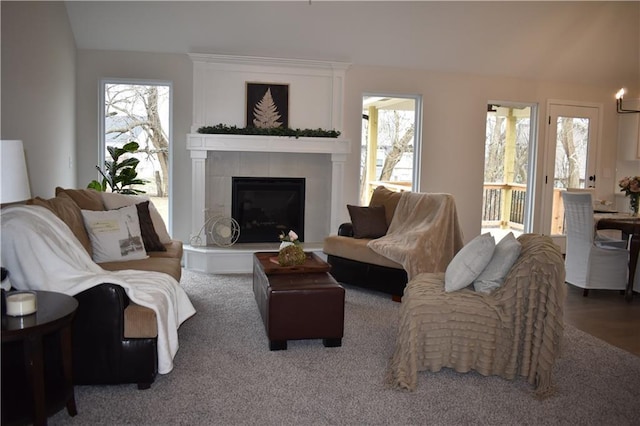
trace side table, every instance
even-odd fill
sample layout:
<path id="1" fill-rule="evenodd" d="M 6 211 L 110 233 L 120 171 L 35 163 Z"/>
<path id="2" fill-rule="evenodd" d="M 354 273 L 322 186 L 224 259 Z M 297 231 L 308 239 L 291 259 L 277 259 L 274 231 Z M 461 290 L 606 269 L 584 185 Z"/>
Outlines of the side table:
<path id="1" fill-rule="evenodd" d="M 42 291 L 37 291 L 37 313 L 20 317 L 2 316 L 2 424 L 31 422 L 36 425 L 47 424 L 47 417 L 65 407 L 70 416 L 77 415 L 72 375 L 71 323 L 79 303 L 74 298 L 61 293 Z"/>

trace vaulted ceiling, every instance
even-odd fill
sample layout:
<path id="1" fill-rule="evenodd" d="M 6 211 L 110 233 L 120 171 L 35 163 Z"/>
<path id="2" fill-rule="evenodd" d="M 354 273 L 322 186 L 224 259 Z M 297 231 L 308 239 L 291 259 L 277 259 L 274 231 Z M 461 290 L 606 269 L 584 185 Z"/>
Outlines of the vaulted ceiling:
<path id="1" fill-rule="evenodd" d="M 182 53 L 209 53 L 344 61 L 364 65 L 410 68 L 597 84 L 638 84 L 640 79 L 640 2 L 514 2 L 346 1 L 301 0 L 280 2 L 154 1 L 73 1 L 65 2 L 78 49 L 117 50 Z"/>

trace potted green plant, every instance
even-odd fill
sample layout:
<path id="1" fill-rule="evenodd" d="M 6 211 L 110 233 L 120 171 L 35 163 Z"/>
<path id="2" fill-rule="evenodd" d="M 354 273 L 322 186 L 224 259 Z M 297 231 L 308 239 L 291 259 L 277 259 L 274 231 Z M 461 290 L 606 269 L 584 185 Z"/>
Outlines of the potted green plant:
<path id="1" fill-rule="evenodd" d="M 107 160 L 104 162 L 105 170 L 102 170 L 97 164 L 95 167 L 103 177 L 102 181 L 94 180 L 89 183 L 88 188 L 104 192 L 108 187 L 114 192 L 125 194 L 140 194 L 146 192 L 130 187 L 133 185 L 143 185 L 148 181 L 137 177 L 136 167 L 139 165 L 139 159 L 132 157 L 125 158 L 121 161 L 119 161 L 123 155 L 133 153 L 137 151 L 139 147 L 139 143 L 131 141 L 127 143 L 121 148 L 108 145 L 107 149 L 111 157 L 111 161 Z"/>

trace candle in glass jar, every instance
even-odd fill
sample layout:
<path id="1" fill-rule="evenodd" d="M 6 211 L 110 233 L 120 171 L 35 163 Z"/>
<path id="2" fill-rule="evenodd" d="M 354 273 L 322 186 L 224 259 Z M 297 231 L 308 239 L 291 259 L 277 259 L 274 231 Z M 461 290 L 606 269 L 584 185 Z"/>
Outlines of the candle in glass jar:
<path id="1" fill-rule="evenodd" d="M 37 311 L 37 302 L 35 293 L 26 291 L 27 292 L 15 292 L 11 293 L 6 296 L 6 314 L 12 316 L 20 316 L 32 314 Z"/>

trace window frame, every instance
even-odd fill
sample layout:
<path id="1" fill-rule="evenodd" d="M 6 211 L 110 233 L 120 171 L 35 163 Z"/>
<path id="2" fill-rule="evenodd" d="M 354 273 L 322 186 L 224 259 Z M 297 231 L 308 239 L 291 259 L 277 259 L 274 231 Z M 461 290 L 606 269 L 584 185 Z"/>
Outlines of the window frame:
<path id="1" fill-rule="evenodd" d="M 173 126 L 173 82 L 167 80 L 145 79 L 115 78 L 102 78 L 99 83 L 98 134 L 98 164 L 103 165 L 106 159 L 105 120 L 105 89 L 107 84 L 121 84 L 151 86 L 167 86 L 169 89 L 168 110 L 169 118 L 169 128 L 167 133 L 167 137 L 169 141 L 169 162 L 168 167 L 169 171 L 168 182 L 169 193 L 168 194 L 168 210 L 167 227 L 170 234 L 172 233 L 172 220 L 173 216 L 172 211 L 174 160 Z M 98 180 L 102 179 L 101 175 L 97 173 Z"/>

